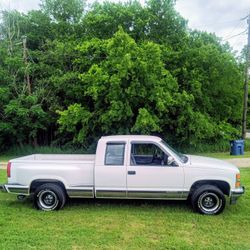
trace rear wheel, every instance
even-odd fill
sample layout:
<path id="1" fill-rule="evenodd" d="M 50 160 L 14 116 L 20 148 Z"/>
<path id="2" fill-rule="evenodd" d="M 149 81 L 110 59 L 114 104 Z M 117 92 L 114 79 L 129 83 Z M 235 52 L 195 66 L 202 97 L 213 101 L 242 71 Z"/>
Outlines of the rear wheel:
<path id="1" fill-rule="evenodd" d="M 44 184 L 40 186 L 36 189 L 34 199 L 35 197 L 35 204 L 37 208 L 41 210 L 46 211 L 58 210 L 63 207 L 66 201 L 66 196 L 64 191 L 62 187 L 56 184 L 52 184 L 48 183 L 49 184 Z"/>
<path id="2" fill-rule="evenodd" d="M 201 214 L 214 215 L 221 213 L 224 210 L 226 202 L 225 196 L 221 190 L 215 186 L 209 185 L 204 185 L 195 190 L 192 196 L 191 197 L 191 201 L 193 208 Z"/>

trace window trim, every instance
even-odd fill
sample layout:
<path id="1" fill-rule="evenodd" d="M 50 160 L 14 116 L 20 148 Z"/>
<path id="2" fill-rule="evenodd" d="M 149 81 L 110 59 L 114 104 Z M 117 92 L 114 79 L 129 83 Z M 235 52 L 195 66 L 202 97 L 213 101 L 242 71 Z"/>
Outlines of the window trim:
<path id="1" fill-rule="evenodd" d="M 179 163 L 175 160 L 175 161 L 177 164 L 177 166 L 161 165 L 145 165 L 147 164 L 143 165 L 133 165 L 131 164 L 132 150 L 132 144 L 152 144 L 156 146 L 162 150 L 166 155 L 171 156 L 175 159 L 175 157 L 173 157 L 171 153 L 166 150 L 160 143 L 149 141 L 141 141 L 131 140 L 130 143 L 129 161 L 129 165 L 135 167 L 179 167 Z"/>

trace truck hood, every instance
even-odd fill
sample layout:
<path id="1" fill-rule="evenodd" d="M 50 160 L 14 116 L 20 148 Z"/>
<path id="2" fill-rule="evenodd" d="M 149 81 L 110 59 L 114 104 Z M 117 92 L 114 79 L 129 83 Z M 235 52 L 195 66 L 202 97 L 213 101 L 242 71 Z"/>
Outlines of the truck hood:
<path id="1" fill-rule="evenodd" d="M 206 168 L 212 168 L 226 170 L 231 170 L 238 173 L 239 171 L 239 169 L 234 165 L 228 162 L 221 160 L 208 157 L 196 156 L 192 155 L 188 155 L 188 156 L 190 160 L 190 165 L 191 167 Z"/>

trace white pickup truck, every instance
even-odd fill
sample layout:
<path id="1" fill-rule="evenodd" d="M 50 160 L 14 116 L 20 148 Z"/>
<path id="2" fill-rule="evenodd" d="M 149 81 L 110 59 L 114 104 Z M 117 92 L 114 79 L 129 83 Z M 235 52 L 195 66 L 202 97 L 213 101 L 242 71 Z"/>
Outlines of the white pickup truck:
<path id="1" fill-rule="evenodd" d="M 218 214 L 223 211 L 226 203 L 226 196 L 230 197 L 230 203 L 234 203 L 245 192 L 240 183 L 240 173 L 238 167 L 223 161 L 204 157 L 180 154 L 173 149 L 159 137 L 151 136 L 121 135 L 119 136 L 106 136 L 101 138 L 98 143 L 96 155 L 45 155 L 37 154 L 10 160 L 7 167 L 8 184 L 0 185 L 1 191 L 17 194 L 21 197 L 32 195 L 37 208 L 47 211 L 61 209 L 64 205 L 67 198 L 105 198 L 138 199 L 190 200 L 195 210 L 203 214 Z"/>

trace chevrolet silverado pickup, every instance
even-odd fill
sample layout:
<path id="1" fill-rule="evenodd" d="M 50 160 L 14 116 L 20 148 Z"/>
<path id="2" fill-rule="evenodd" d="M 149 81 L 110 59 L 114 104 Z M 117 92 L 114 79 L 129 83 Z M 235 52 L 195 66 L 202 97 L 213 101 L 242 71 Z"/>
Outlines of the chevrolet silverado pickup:
<path id="1" fill-rule="evenodd" d="M 63 207 L 68 198 L 149 199 L 176 200 L 189 200 L 195 211 L 204 214 L 214 215 L 223 211 L 227 198 L 232 205 L 244 192 L 244 188 L 240 182 L 240 173 L 237 167 L 229 163 L 219 160 L 200 156 L 186 155 L 177 152 L 159 137 L 151 136 L 127 135 L 105 136 L 98 141 L 96 155 L 88 155 L 38 154 L 17 158 L 9 161 L 7 167 L 8 182 L 0 186 L 1 191 L 17 194 L 19 197 L 32 196 L 37 208 L 46 211 L 57 210 Z"/>

